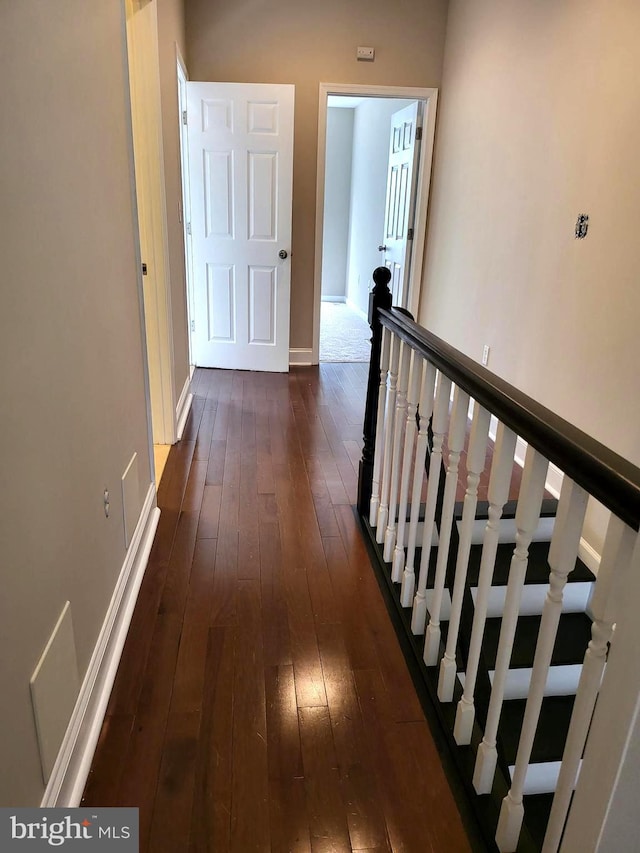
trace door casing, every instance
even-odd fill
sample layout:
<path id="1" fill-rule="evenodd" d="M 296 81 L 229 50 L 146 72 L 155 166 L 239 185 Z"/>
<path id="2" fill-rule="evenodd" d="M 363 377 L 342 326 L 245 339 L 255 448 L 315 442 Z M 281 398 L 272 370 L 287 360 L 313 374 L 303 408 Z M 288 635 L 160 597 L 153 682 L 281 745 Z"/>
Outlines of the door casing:
<path id="1" fill-rule="evenodd" d="M 190 373 L 192 377 L 194 369 L 194 361 L 192 353 L 192 336 L 194 320 L 193 263 L 190 229 L 191 213 L 188 140 L 187 135 L 187 126 L 183 119 L 184 114 L 187 109 L 187 93 L 186 86 L 189 79 L 187 69 L 183 59 L 176 44 L 176 63 L 178 95 L 179 143 L 181 166 L 181 190 L 183 237 L 185 253 L 185 273 L 187 320 L 188 326 L 187 331 Z"/>
<path id="2" fill-rule="evenodd" d="M 425 101 L 425 106 L 417 183 L 413 246 L 409 284 L 408 308 L 416 318 L 419 306 L 420 291 L 426 234 L 428 203 L 435 129 L 438 88 L 425 88 L 329 83 L 321 82 L 319 89 L 318 142 L 316 197 L 315 258 L 314 267 L 314 301 L 312 363 L 317 364 L 319 360 L 320 321 L 325 173 L 327 113 L 327 100 L 330 95 L 407 99 Z"/>
<path id="3" fill-rule="evenodd" d="M 150 275 L 143 277 L 141 269 L 138 276 L 143 283 L 143 303 L 142 330 L 147 359 L 152 435 L 154 444 L 173 444 L 176 440 L 176 397 L 174 385 L 173 344 L 169 276 L 167 231 L 157 35 L 157 0 L 125 0 L 128 67 L 130 85 L 127 94 L 131 107 L 135 181 L 134 185 L 138 223 L 136 242 L 141 251 L 141 262 L 146 263 Z"/>

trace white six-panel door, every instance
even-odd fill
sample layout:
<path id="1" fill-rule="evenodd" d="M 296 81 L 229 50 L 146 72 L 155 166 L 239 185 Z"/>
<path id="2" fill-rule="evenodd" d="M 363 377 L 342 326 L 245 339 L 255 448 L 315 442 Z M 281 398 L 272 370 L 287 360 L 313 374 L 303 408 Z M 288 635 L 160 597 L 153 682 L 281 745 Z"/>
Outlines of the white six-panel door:
<path id="1" fill-rule="evenodd" d="M 289 326 L 294 87 L 289 85 L 187 82 L 194 304 L 192 347 L 194 361 L 197 366 L 285 372 L 289 365 Z"/>
<path id="2" fill-rule="evenodd" d="M 415 186 L 417 174 L 417 159 L 419 147 L 416 143 L 416 133 L 419 117 L 419 104 L 417 101 L 393 114 L 391 120 L 384 234 L 385 265 L 390 269 L 392 276 L 390 285 L 393 298 L 393 305 L 406 307 L 408 299 L 409 268 L 411 248 L 411 242 L 408 231 L 413 225 L 413 216 L 415 208 Z"/>

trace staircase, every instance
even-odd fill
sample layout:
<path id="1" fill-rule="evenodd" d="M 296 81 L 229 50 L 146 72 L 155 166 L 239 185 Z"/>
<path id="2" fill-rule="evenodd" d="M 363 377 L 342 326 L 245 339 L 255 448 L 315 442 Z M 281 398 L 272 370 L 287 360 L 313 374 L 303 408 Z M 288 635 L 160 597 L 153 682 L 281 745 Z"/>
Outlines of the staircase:
<path id="1" fill-rule="evenodd" d="M 505 683 L 504 700 L 497 731 L 498 769 L 488 797 L 476 798 L 472 783 L 475 755 L 485 729 L 492 685 L 494 681 L 502 615 L 511 560 L 515 545 L 512 509 L 504 516 L 489 594 L 475 693 L 475 724 L 469 745 L 457 746 L 454 735 L 457 709 L 462 698 L 466 682 L 465 664 L 468 660 L 482 552 L 482 541 L 478 529 L 471 545 L 456 657 L 456 675 L 451 702 L 438 701 L 439 669 L 426 666 L 423 657 L 425 640 L 411 631 L 412 606 L 403 607 L 400 601 L 401 586 L 391 581 L 391 563 L 378 563 L 379 579 L 385 583 L 405 634 L 410 639 L 414 665 L 439 713 L 440 721 L 449 738 L 460 771 L 465 775 L 485 841 L 494 848 L 493 838 L 502 800 L 507 793 L 513 772 L 532 674 L 536 645 L 549 578 L 548 554 L 557 501 L 549 498 L 544 505 L 541 521 L 529 549 L 529 557 L 513 646 Z M 586 611 L 595 580 L 594 574 L 578 559 L 565 590 L 557 637 L 545 688 L 538 726 L 523 792 L 526 823 L 517 850 L 541 850 L 586 647 L 591 637 L 591 620 Z M 443 657 L 446 646 L 453 588 L 450 576 L 445 583 L 440 620 L 441 637 L 439 657 Z M 438 547 L 431 549 L 426 589 L 427 611 L 433 599 Z M 452 538 L 457 540 L 463 505 L 456 502 Z M 372 546 L 375 541 L 375 530 L 366 523 Z M 421 548 L 415 553 L 418 565 L 421 559 Z M 457 553 L 457 545 L 451 545 L 451 553 Z"/>
<path id="2" fill-rule="evenodd" d="M 358 507 L 377 572 L 427 711 L 435 717 L 488 848 L 503 851 L 576 850 L 580 831 L 578 782 L 588 774 L 587 747 L 597 756 L 599 745 L 594 707 L 607 682 L 602 679 L 624 586 L 634 564 L 640 569 L 640 550 L 636 544 L 640 505 L 640 471 L 424 330 L 390 304 L 387 269 L 376 270 L 370 315 L 373 337 Z M 612 511 L 597 575 L 582 561 L 593 553 L 585 544 L 585 513 L 591 495 Z"/>

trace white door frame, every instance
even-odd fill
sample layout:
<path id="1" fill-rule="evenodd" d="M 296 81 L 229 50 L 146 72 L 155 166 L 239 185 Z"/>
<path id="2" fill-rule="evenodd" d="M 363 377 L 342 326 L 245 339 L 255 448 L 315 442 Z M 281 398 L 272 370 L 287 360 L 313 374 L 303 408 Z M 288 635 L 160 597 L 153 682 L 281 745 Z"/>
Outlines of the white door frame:
<path id="1" fill-rule="evenodd" d="M 425 107 L 416 194 L 416 206 L 414 224 L 414 237 L 409 281 L 408 308 L 416 318 L 418 313 L 426 230 L 438 89 L 427 88 L 327 83 L 320 82 L 319 89 L 318 140 L 316 202 L 315 256 L 314 271 L 314 306 L 312 364 L 318 364 L 319 358 L 320 317 L 322 264 L 327 112 L 327 98 L 331 95 L 408 99 L 425 101 Z"/>
<path id="2" fill-rule="evenodd" d="M 178 99 L 179 133 L 179 142 L 181 165 L 181 192 L 183 235 L 185 254 L 185 273 L 186 289 L 188 350 L 189 354 L 190 376 L 194 370 L 194 362 L 192 354 L 192 337 L 194 317 L 193 270 L 192 250 L 190 230 L 191 215 L 189 161 L 188 145 L 186 141 L 187 129 L 183 116 L 187 109 L 186 94 L 186 84 L 189 78 L 185 63 L 176 44 L 176 56 Z"/>
<path id="3" fill-rule="evenodd" d="M 141 229 L 146 233 L 148 247 L 143 262 L 153 266 L 154 275 L 144 280 L 144 315 L 142 319 L 143 339 L 146 343 L 153 444 L 173 444 L 177 439 L 176 396 L 174 385 L 174 362 L 169 270 L 167 226 L 157 33 L 157 0 L 125 0 L 133 139 L 137 154 L 133 164 L 138 166 L 135 179 L 139 231 L 135 236 L 138 243 Z"/>

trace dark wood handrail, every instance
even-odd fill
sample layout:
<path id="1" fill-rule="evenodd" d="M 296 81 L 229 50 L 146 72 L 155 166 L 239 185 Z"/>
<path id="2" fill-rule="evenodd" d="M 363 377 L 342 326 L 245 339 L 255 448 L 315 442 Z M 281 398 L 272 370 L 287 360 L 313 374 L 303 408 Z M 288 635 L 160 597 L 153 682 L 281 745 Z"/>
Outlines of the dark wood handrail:
<path id="1" fill-rule="evenodd" d="M 633 529 L 638 530 L 640 526 L 640 469 L 590 436 L 488 370 L 415 322 L 398 309 L 376 308 L 379 322 L 424 356 L 485 408 L 542 454 Z"/>

